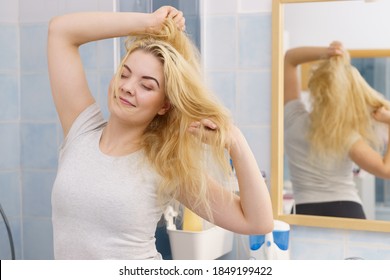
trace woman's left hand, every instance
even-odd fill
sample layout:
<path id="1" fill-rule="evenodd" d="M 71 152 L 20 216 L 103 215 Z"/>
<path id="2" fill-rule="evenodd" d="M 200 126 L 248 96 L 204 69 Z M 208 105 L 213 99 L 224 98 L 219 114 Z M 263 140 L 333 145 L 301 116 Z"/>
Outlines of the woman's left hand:
<path id="1" fill-rule="evenodd" d="M 192 122 L 187 130 L 192 134 L 197 137 L 202 137 L 202 141 L 205 143 L 210 144 L 211 140 L 215 133 L 218 129 L 218 127 L 214 122 L 209 119 L 201 119 L 203 120 Z M 204 132 L 202 136 L 201 134 L 202 129 Z"/>
<path id="2" fill-rule="evenodd" d="M 199 121 L 192 122 L 188 129 L 188 133 L 189 132 L 195 136 L 200 137 L 202 137 L 202 141 L 207 144 L 211 144 L 212 140 L 219 128 L 218 127 L 212 120 L 208 119 L 203 119 Z M 229 149 L 234 141 L 233 133 L 235 129 L 238 129 L 233 125 L 231 125 L 229 131 L 227 136 L 226 134 L 225 144 L 225 148 Z M 203 129 L 203 135 L 200 134 Z"/>
<path id="3" fill-rule="evenodd" d="M 379 109 L 374 110 L 372 114 L 375 119 L 376 120 L 380 122 L 386 123 L 386 124 L 390 125 L 390 110 L 389 110 L 384 107 L 377 108 Z"/>

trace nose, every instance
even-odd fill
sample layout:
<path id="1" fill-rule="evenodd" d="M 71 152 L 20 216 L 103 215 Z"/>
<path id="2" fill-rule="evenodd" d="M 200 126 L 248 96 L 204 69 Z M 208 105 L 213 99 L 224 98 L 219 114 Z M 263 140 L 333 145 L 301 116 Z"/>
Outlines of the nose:
<path id="1" fill-rule="evenodd" d="M 123 91 L 122 92 L 128 93 L 126 94 L 134 95 L 135 93 L 135 87 L 134 87 L 132 82 L 128 81 L 130 82 L 127 82 L 123 83 L 121 87 L 119 88 Z"/>

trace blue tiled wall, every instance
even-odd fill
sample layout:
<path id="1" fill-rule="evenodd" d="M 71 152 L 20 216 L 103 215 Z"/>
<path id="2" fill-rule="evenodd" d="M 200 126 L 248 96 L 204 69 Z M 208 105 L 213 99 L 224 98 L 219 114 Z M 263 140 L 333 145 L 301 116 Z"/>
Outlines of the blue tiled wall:
<path id="1" fill-rule="evenodd" d="M 203 1 L 202 52 L 206 74 L 210 85 L 220 99 L 231 111 L 235 120 L 247 138 L 255 154 L 261 169 L 270 175 L 270 150 L 271 82 L 271 11 L 253 11 L 249 13 L 242 11 L 240 2 L 253 2 L 256 6 L 256 1 L 245 1 L 229 0 L 227 1 Z"/>
<path id="2" fill-rule="evenodd" d="M 0 107 L 0 203 L 7 216 L 14 236 L 16 255 L 19 259 L 22 255 L 21 240 L 22 240 L 21 221 L 22 216 L 21 207 L 21 196 L 22 190 L 21 186 L 20 147 L 20 125 L 19 121 L 20 117 L 20 110 L 19 105 L 20 101 L 19 82 L 20 75 L 19 70 L 19 40 L 18 7 L 17 2 L 1 1 L 0 2 Z M 6 259 L 12 258 L 5 225 L 1 218 L 0 227 L 0 259 Z"/>
<path id="3" fill-rule="evenodd" d="M 113 10 L 113 0 L 88 0 L 84 1 L 64 0 L 45 1 L 41 0 L 22 0 L 16 1 L 0 0 L 0 148 L 0 201 L 11 225 L 17 259 L 53 259 L 51 213 L 51 191 L 56 172 L 59 146 L 63 137 L 51 95 L 47 69 L 46 47 L 48 21 L 54 16 L 69 12 L 97 10 Z M 82 58 L 86 67 L 87 77 L 90 82 L 92 91 L 99 104 L 105 105 L 108 82 L 113 73 L 113 40 L 106 40 L 96 43 L 91 43 L 81 47 Z M 2 221 L 0 227 L 0 259 L 7 259 L 11 257 L 5 225 Z"/>
<path id="4" fill-rule="evenodd" d="M 46 45 L 47 23 L 52 16 L 72 11 L 95 10 L 108 10 L 112 8 L 112 0 L 56 0 L 50 1 L 38 0 L 0 1 L 0 201 L 11 223 L 17 259 L 53 259 L 50 194 L 57 167 L 57 151 L 62 135 L 51 99 L 47 73 L 46 56 Z M 270 124 L 271 88 L 271 0 L 203 0 L 201 10 L 203 14 L 201 40 L 206 75 L 211 86 L 223 102 L 230 108 L 237 123 L 247 138 L 257 158 L 260 168 L 270 173 L 270 156 L 271 143 Z M 291 258 L 296 259 L 342 259 L 355 256 L 371 259 L 390 259 L 390 234 L 293 226 L 291 230 Z M 87 66 L 87 76 L 95 97 L 101 106 L 105 108 L 108 82 L 113 72 L 113 40 L 108 40 L 98 43 L 92 43 L 82 47 L 83 60 Z M 10 252 L 4 224 L 0 221 L 0 259 L 10 258 Z M 140 9 L 148 8 L 140 5 L 149 5 L 150 1 L 134 1 L 133 4 Z"/>

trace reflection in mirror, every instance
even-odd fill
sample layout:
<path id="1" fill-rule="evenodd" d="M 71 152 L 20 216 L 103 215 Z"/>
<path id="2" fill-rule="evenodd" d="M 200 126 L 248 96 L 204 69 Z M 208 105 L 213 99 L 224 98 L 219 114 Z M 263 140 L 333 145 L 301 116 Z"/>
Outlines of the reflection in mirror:
<path id="1" fill-rule="evenodd" d="M 367 172 L 355 165 L 351 174 L 353 177 L 353 181 L 356 185 L 359 197 L 363 205 L 363 210 L 366 218 L 376 220 L 385 220 L 390 221 L 390 214 L 389 180 L 384 180 Z M 372 88 L 385 95 L 387 99 L 390 99 L 390 86 L 389 82 L 390 68 L 390 50 L 349 50 L 351 57 L 351 63 L 360 73 Z M 313 70 L 320 61 L 302 64 L 300 67 L 301 93 L 302 101 L 306 108 L 310 108 L 310 94 L 308 88 L 308 83 L 310 75 Z M 284 209 L 284 213 L 287 214 L 294 212 L 294 199 L 290 177 L 290 173 L 287 163 L 287 158 L 285 155 L 284 164 L 284 199 L 283 203 Z M 387 128 L 380 126 L 379 134 L 386 133 L 380 137 L 387 138 Z M 339 211 L 336 215 L 343 215 Z"/>
<path id="2" fill-rule="evenodd" d="M 373 6 L 363 8 L 367 11 L 356 13 L 357 5 L 364 5 L 364 1 L 354 1 L 288 0 L 273 1 L 273 70 L 272 131 L 272 166 L 271 179 L 273 204 L 275 217 L 291 224 L 361 230 L 378 231 L 390 231 L 390 223 L 385 221 L 378 221 L 385 217 L 377 214 L 381 212 L 376 210 L 374 215 L 372 211 L 367 211 L 367 215 L 378 220 L 363 220 L 344 218 L 324 217 L 305 215 L 287 215 L 289 206 L 283 203 L 283 197 L 289 198 L 283 191 L 284 179 L 289 177 L 288 172 L 283 172 L 285 166 L 283 158 L 284 152 L 283 129 L 283 58 L 286 49 L 298 45 L 295 34 L 285 32 L 286 28 L 285 21 L 289 18 L 287 6 L 292 7 L 296 5 L 308 6 L 312 9 L 309 15 L 301 12 L 294 8 L 294 12 L 299 16 L 302 26 L 298 28 L 301 36 L 306 36 L 307 42 L 300 45 L 311 45 L 316 42 L 318 46 L 323 46 L 336 39 L 340 40 L 349 48 L 359 49 L 363 48 L 372 49 L 372 45 L 367 45 L 367 41 L 371 43 L 375 40 L 369 40 L 365 38 L 372 37 L 374 33 L 383 38 L 379 29 L 384 26 L 382 17 L 372 12 Z M 370 177 L 371 181 L 379 186 L 374 190 L 361 195 L 369 202 L 383 205 L 387 204 L 386 182 Z M 373 63 L 367 63 L 368 59 L 362 61 L 357 60 L 353 62 L 363 75 L 367 72 L 372 74 Z M 316 20 L 318 16 L 313 13 L 317 5 L 318 11 L 328 10 L 321 16 L 332 14 L 332 18 Z M 355 19 L 367 18 L 374 14 L 376 18 L 370 18 L 370 22 L 377 26 L 375 30 L 368 28 L 366 20 L 360 21 Z M 360 41 L 366 41 L 360 45 L 350 37 L 352 33 L 360 33 L 356 37 L 360 37 Z M 390 43 L 382 43 L 374 48 L 390 48 Z M 354 20 L 346 20 L 350 14 L 354 14 Z M 339 31 L 345 31 L 346 26 L 348 30 L 341 36 Z M 383 66 L 383 60 L 374 67 Z M 343 20 L 342 24 L 337 23 L 337 19 Z M 362 63 L 366 65 L 364 69 L 360 68 Z M 378 91 L 385 92 L 378 87 Z M 362 188 L 363 192 L 369 188 Z M 350 31 L 359 29 L 359 32 Z M 371 85 L 375 88 L 380 85 Z M 320 38 L 317 42 L 315 36 Z M 380 25 L 377 20 L 381 21 Z"/>

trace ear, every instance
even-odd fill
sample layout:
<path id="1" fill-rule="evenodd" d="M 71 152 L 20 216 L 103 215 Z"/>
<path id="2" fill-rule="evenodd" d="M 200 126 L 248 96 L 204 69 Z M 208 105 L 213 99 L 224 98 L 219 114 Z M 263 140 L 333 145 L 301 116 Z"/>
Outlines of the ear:
<path id="1" fill-rule="evenodd" d="M 167 99 L 164 103 L 164 104 L 160 110 L 159 110 L 157 114 L 159 115 L 163 115 L 167 113 L 165 112 L 168 112 L 171 107 L 171 104 Z"/>

